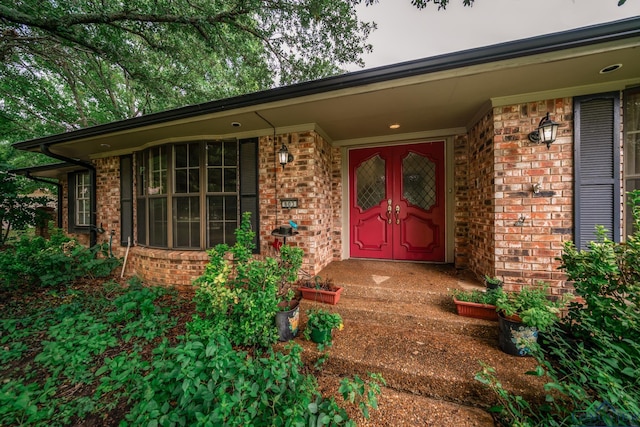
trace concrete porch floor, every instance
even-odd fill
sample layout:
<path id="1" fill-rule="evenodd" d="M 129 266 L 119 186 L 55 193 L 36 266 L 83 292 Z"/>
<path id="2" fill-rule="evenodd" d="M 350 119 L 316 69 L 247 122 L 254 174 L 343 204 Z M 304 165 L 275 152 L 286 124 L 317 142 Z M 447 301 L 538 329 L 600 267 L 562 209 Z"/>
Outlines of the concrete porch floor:
<path id="1" fill-rule="evenodd" d="M 466 272 L 459 272 L 449 265 L 362 260 L 332 262 L 318 274 L 324 278 L 332 278 L 336 284 L 345 288 L 338 304 L 334 306 L 303 300 L 301 307 L 301 328 L 305 326 L 307 309 L 319 306 L 342 314 L 345 329 L 334 333 L 334 343 L 318 381 L 327 393 L 336 395 L 340 378 L 357 374 L 364 378 L 368 372 L 381 373 L 387 382 L 378 411 L 372 411 L 370 420 L 356 417 L 359 426 L 493 426 L 493 419 L 486 410 L 497 402 L 496 397 L 473 377 L 480 369 L 480 360 L 494 367 L 504 387 L 528 398 L 539 399 L 540 382 L 524 373 L 536 367 L 534 359 L 509 356 L 498 349 L 498 324 L 494 322 L 458 316 L 448 290 L 454 288 L 483 288 L 482 284 Z M 315 345 L 298 336 L 295 340 L 305 347 L 305 355 L 312 362 L 319 357 Z"/>

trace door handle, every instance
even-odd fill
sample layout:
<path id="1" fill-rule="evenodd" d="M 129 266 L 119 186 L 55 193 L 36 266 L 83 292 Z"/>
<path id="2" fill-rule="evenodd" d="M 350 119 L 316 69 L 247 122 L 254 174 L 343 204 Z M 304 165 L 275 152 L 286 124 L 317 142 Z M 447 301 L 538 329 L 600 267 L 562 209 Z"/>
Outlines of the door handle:
<path id="1" fill-rule="evenodd" d="M 400 212 L 400 206 L 398 205 L 397 204 L 395 208 L 396 224 L 400 224 L 399 214 Z"/>
<path id="2" fill-rule="evenodd" d="M 390 199 L 388 199 L 387 203 L 388 203 L 386 215 L 387 215 L 387 218 L 388 224 L 391 224 L 392 220 L 391 218 L 392 214 L 391 215 L 392 209 L 392 200 Z"/>

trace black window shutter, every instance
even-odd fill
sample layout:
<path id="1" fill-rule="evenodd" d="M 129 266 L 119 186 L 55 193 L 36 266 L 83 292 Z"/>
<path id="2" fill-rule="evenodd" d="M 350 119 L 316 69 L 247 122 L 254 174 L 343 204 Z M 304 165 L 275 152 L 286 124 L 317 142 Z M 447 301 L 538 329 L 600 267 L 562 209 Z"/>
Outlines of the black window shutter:
<path id="1" fill-rule="evenodd" d="M 240 213 L 251 212 L 251 224 L 254 231 L 256 231 L 256 238 L 254 243 L 256 244 L 256 251 L 259 251 L 259 237 L 258 184 L 258 138 L 239 140 L 240 149 L 239 162 L 240 184 Z"/>
<path id="2" fill-rule="evenodd" d="M 620 187 L 621 183 L 620 158 L 620 101 L 618 92 L 579 97 L 574 98 L 575 142 L 574 148 L 575 172 L 575 192 L 574 196 L 575 224 L 575 243 L 578 248 L 585 249 L 589 241 L 596 240 L 595 225 L 602 225 L 608 230 L 608 237 L 616 242 L 620 242 Z"/>
<path id="3" fill-rule="evenodd" d="M 121 187 L 120 192 L 121 222 L 121 245 L 126 246 L 128 242 L 128 238 L 131 238 L 131 242 L 133 243 L 133 159 L 131 155 L 120 156 L 120 177 Z"/>

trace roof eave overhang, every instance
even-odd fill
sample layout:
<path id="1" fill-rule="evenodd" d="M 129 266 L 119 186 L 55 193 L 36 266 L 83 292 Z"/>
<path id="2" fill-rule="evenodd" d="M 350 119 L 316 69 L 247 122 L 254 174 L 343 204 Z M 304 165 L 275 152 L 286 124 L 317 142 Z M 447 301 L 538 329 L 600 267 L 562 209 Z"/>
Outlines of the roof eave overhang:
<path id="1" fill-rule="evenodd" d="M 171 121 L 181 120 L 208 114 L 214 114 L 302 97 L 347 89 L 406 78 L 518 58 L 606 43 L 640 36 L 640 16 L 610 23 L 600 24 L 548 35 L 540 36 L 416 60 L 322 79 L 189 106 L 77 130 L 12 144 L 15 148 L 25 150 L 39 149 L 41 145 L 49 146 L 98 136 L 112 133 L 126 131 Z"/>

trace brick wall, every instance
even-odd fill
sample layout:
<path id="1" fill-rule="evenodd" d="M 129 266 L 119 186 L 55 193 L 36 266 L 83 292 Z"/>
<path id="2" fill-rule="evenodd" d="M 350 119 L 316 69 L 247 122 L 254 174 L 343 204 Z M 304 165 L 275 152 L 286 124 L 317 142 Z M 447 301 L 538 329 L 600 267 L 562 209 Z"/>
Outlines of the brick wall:
<path id="1" fill-rule="evenodd" d="M 494 167 L 494 120 L 493 113 L 489 113 L 484 117 L 471 129 L 468 135 L 468 167 L 467 171 L 468 185 L 467 195 L 468 201 L 468 242 L 469 248 L 468 267 L 479 275 L 493 271 L 495 267 L 495 247 L 494 238 L 495 234 Z"/>
<path id="2" fill-rule="evenodd" d="M 469 135 L 469 246 L 474 249 L 470 252 L 469 267 L 478 275 L 488 274 L 504 277 L 507 288 L 513 289 L 542 280 L 552 285 L 555 292 L 562 292 L 565 277 L 558 269 L 559 264 L 555 258 L 561 255 L 563 243 L 572 238 L 573 216 L 573 109 L 571 97 L 496 108 L 473 128 Z M 533 131 L 548 111 L 556 122 L 561 124 L 557 139 L 548 151 L 546 146 L 530 143 L 528 133 Z M 533 185 L 541 184 L 540 194 L 533 194 Z M 522 218 L 522 225 L 516 224 Z"/>
<path id="3" fill-rule="evenodd" d="M 192 281 L 203 273 L 209 259 L 206 251 L 176 251 L 139 247 L 132 247 L 130 251 L 126 267 L 125 276 L 138 275 L 147 285 L 173 286 L 182 290 L 192 290 Z"/>
<path id="4" fill-rule="evenodd" d="M 459 269 L 466 269 L 469 265 L 470 250 L 469 243 L 469 145 L 467 135 L 461 135 L 454 138 L 454 183 L 455 193 L 454 228 L 454 259 L 455 267 Z"/>
<path id="5" fill-rule="evenodd" d="M 287 243 L 302 248 L 305 254 L 303 269 L 314 275 L 339 254 L 340 246 L 339 206 L 336 202 L 340 200 L 341 187 L 339 183 L 339 151 L 332 148 L 325 140 L 313 131 L 276 136 L 275 143 L 272 137 L 260 137 L 259 158 L 260 225 L 261 254 L 268 256 L 276 255 L 271 245 L 275 239 L 271 234 L 272 230 L 293 220 L 299 227 L 297 236 L 288 239 Z M 277 163 L 274 157 L 282 142 L 286 144 L 290 153 L 294 156 L 294 161 L 286 165 L 284 169 Z M 283 198 L 298 198 L 298 209 L 282 209 L 279 202 Z"/>

